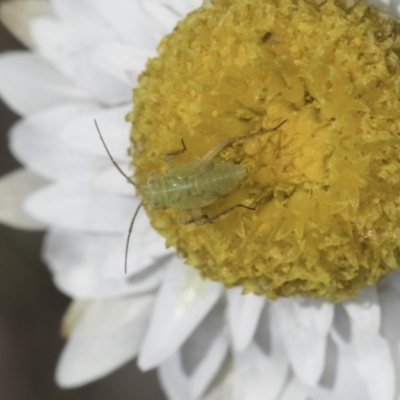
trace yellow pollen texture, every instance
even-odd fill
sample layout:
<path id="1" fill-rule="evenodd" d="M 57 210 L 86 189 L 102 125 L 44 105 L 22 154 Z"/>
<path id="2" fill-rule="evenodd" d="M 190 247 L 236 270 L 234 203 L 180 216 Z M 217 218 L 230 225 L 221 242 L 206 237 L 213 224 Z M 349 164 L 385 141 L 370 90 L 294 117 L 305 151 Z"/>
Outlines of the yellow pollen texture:
<path id="1" fill-rule="evenodd" d="M 132 122 L 132 155 L 138 184 L 146 184 L 151 173 L 162 174 L 170 167 L 163 161 L 164 154 L 180 149 L 183 138 L 188 151 L 171 158 L 175 165 L 199 159 L 221 140 L 273 127 L 287 119 L 285 124 L 277 131 L 238 142 L 223 150 L 214 158 L 241 165 L 246 171 L 246 175 L 235 190 L 201 210 L 205 215 L 212 216 L 238 203 L 255 209 L 238 208 L 205 225 L 181 224 L 181 210 L 145 206 L 152 224 L 166 239 L 167 246 L 173 246 L 188 264 L 199 269 L 203 276 L 223 283 L 228 287 L 243 285 L 244 291 L 275 298 L 282 296 L 306 296 L 335 302 L 352 297 L 365 286 L 375 284 L 379 278 L 398 267 L 400 251 L 400 24 L 389 16 L 361 2 L 282 0 L 212 0 L 187 16 L 159 45 L 157 58 L 149 60 L 134 92 L 134 109 L 127 118 Z"/>

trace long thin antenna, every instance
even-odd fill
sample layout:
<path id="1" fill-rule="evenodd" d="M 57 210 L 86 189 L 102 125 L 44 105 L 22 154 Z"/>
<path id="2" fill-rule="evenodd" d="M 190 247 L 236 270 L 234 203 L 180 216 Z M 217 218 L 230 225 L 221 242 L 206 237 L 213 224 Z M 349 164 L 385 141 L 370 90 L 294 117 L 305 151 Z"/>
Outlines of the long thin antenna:
<path id="1" fill-rule="evenodd" d="M 113 164 L 123 177 L 124 176 L 135 188 L 141 188 L 146 187 L 137 184 L 128 176 L 127 176 L 113 158 L 104 140 L 98 125 L 98 124 L 95 118 L 94 122 L 99 135 L 105 149 L 109 157 Z M 125 274 L 127 274 L 127 267 L 128 251 L 130 240 L 131 235 L 134 223 L 140 209 L 146 202 L 141 202 L 136 209 L 131 221 L 129 228 L 125 252 L 125 257 L 124 266 Z"/>
<path id="2" fill-rule="evenodd" d="M 135 183 L 131 178 L 127 176 L 113 158 L 105 142 L 101 133 L 97 122 L 95 118 L 94 121 L 97 130 L 99 134 L 100 138 L 107 153 L 109 157 L 113 164 L 117 169 L 131 184 L 137 188 L 139 188 L 144 187 Z"/>
<path id="3" fill-rule="evenodd" d="M 125 255 L 125 274 L 127 274 L 127 267 L 128 251 L 130 240 L 131 235 L 134 223 L 135 220 L 141 207 L 146 203 L 142 202 L 141 202 L 136 209 L 131 221 L 129 228 L 127 240 L 126 244 Z"/>

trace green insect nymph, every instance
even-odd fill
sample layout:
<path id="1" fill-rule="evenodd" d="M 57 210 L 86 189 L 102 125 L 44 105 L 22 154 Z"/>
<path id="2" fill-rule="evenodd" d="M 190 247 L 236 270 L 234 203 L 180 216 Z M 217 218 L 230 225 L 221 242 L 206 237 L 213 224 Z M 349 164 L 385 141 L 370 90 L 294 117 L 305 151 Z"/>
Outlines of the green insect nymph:
<path id="1" fill-rule="evenodd" d="M 228 162 L 218 160 L 214 160 L 204 163 L 199 160 L 182 163 L 169 169 L 164 174 L 149 182 L 149 186 L 142 192 L 144 198 L 149 199 L 154 206 L 159 206 L 184 210 L 189 210 L 200 209 L 212 203 L 221 197 L 225 196 L 235 189 L 246 174 L 246 170 L 239 165 Z"/>
<path id="2" fill-rule="evenodd" d="M 222 149 L 235 142 L 268 133 L 278 129 L 288 120 L 285 120 L 273 128 L 252 133 L 233 137 L 220 142 L 210 150 L 199 160 L 188 161 L 175 166 L 171 162 L 170 157 L 184 153 L 187 149 L 182 139 L 182 149 L 166 154 L 164 160 L 170 168 L 162 175 L 152 174 L 154 178 L 148 181 L 147 186 L 138 185 L 129 177 L 125 174 L 114 160 L 105 143 L 96 121 L 95 124 L 101 140 L 111 160 L 120 173 L 133 185 L 137 188 L 142 197 L 142 201 L 137 208 L 132 219 L 129 229 L 126 247 L 125 262 L 125 271 L 127 263 L 127 252 L 133 225 L 139 210 L 143 205 L 149 203 L 155 206 L 178 209 L 182 211 L 181 220 L 183 224 L 194 222 L 198 225 L 211 222 L 223 215 L 238 207 L 253 209 L 241 204 L 237 204 L 210 217 L 202 215 L 201 209 L 211 204 L 220 198 L 232 192 L 246 175 L 246 170 L 239 165 L 229 162 L 213 159 Z M 192 220 L 187 219 L 187 212 L 192 214 Z"/>

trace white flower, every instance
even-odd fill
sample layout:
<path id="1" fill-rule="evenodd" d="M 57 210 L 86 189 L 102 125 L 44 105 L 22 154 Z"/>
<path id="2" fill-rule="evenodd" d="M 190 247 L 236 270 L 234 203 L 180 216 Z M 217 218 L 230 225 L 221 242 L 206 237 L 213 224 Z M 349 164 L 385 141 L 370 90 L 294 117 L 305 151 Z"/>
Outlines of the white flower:
<path id="1" fill-rule="evenodd" d="M 47 229 L 44 255 L 59 289 L 74 299 L 62 325 L 69 338 L 57 368 L 57 382 L 64 387 L 78 386 L 100 378 L 136 356 L 142 370 L 158 368 L 162 386 L 171 400 L 240 400 L 395 400 L 399 398 L 400 324 L 396 321 L 400 303 L 400 278 L 398 273 L 384 278 L 377 286 L 364 289 L 356 299 L 338 304 L 302 299 L 280 299 L 274 302 L 252 295 L 242 296 L 240 288 L 225 290 L 220 284 L 202 280 L 197 273 L 164 247 L 164 240 L 152 230 L 144 213 L 138 215 L 132 238 L 127 275 L 123 271 L 125 239 L 131 216 L 139 201 L 133 190 L 112 166 L 96 133 L 93 121 L 96 117 L 112 154 L 124 170 L 128 171 L 129 125 L 123 121 L 130 108 L 131 90 L 148 57 L 156 56 L 156 43 L 188 12 L 201 4 L 198 0 L 84 0 L 14 1 L 1 6 L 2 20 L 16 36 L 32 50 L 4 54 L 0 58 L 0 93 L 4 101 L 23 118 L 10 131 L 10 147 L 25 168 L 0 179 L 0 219 L 5 223 L 24 229 Z"/>

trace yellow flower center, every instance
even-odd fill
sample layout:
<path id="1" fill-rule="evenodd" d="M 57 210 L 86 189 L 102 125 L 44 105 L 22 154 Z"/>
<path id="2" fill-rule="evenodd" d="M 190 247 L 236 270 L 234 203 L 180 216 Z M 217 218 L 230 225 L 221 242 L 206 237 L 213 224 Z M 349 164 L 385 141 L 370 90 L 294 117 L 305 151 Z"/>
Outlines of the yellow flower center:
<path id="1" fill-rule="evenodd" d="M 182 225 L 179 209 L 146 208 L 153 225 L 190 265 L 200 269 L 205 277 L 222 282 L 228 287 L 241 284 L 246 291 L 271 297 L 303 295 L 337 301 L 354 296 L 364 286 L 373 284 L 383 275 L 397 267 L 400 254 L 400 60 L 400 23 L 364 3 L 352 2 L 285 0 L 214 0 L 187 16 L 159 46 L 159 57 L 149 61 L 134 95 L 135 108 L 129 116 L 134 125 L 132 136 L 136 178 L 140 184 L 146 184 L 151 172 L 162 174 L 170 168 L 162 159 L 165 154 L 181 148 L 181 138 L 185 141 L 187 151 L 171 159 L 176 165 L 200 158 L 221 140 L 275 126 L 287 118 L 287 123 L 274 132 L 238 142 L 224 149 L 214 158 L 241 165 L 246 171 L 246 176 L 235 190 L 201 210 L 210 217 L 238 203 L 255 209 L 237 208 L 206 225 Z"/>

